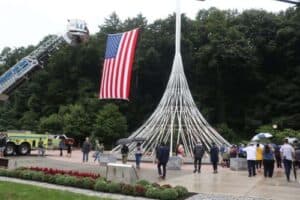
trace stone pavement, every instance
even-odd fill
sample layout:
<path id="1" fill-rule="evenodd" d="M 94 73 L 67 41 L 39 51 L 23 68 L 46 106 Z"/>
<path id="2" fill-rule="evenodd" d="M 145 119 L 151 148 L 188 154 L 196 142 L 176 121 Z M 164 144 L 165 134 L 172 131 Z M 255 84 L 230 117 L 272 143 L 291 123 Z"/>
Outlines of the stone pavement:
<path id="1" fill-rule="evenodd" d="M 138 172 L 140 179 L 144 179 L 161 184 L 180 185 L 187 187 L 189 191 L 199 193 L 198 198 L 194 197 L 192 199 L 235 199 L 258 199 L 262 198 L 267 199 L 282 200 L 286 199 L 293 200 L 300 199 L 300 182 L 293 179 L 291 182 L 287 182 L 282 169 L 275 169 L 273 178 L 264 178 L 260 172 L 256 177 L 249 178 L 246 171 L 232 171 L 227 168 L 223 168 L 219 167 L 219 174 L 212 174 L 212 167 L 209 165 L 203 165 L 200 174 L 194 174 L 192 165 L 185 164 L 181 170 L 169 170 L 167 173 L 167 180 L 162 180 L 158 179 L 156 167 L 155 163 L 142 163 L 141 168 Z M 35 166 L 74 170 L 99 173 L 105 176 L 106 167 L 100 166 L 92 160 L 83 164 L 81 161 L 81 151 L 73 151 L 72 158 L 62 157 L 58 157 L 59 151 L 48 151 L 46 157 L 39 157 L 35 156 L 25 157 L 11 157 L 11 162 L 13 166 Z M 300 177 L 300 170 L 298 170 L 298 177 Z M 256 198 L 249 198 L 251 197 L 258 197 Z"/>

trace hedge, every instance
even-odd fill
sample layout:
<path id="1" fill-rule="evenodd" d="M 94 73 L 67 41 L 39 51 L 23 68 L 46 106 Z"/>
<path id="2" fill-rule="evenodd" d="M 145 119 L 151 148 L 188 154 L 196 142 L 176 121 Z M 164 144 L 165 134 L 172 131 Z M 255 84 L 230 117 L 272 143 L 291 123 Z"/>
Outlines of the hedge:
<path id="1" fill-rule="evenodd" d="M 173 187 L 170 185 L 160 185 L 156 183 L 151 183 L 145 180 L 139 180 L 133 185 L 128 184 L 111 182 L 100 176 L 87 173 L 89 177 L 83 177 L 81 173 L 73 172 L 69 171 L 65 174 L 63 170 L 54 170 L 50 169 L 44 170 L 38 170 L 41 168 L 20 168 L 13 170 L 4 169 L 0 168 L 0 176 L 19 178 L 29 180 L 44 182 L 60 185 L 76 187 L 87 189 L 92 189 L 97 191 L 115 193 L 134 196 L 139 196 L 158 199 L 163 200 L 170 200 L 183 199 L 189 195 L 188 191 L 185 187 L 179 186 Z M 99 177 L 96 179 L 94 178 Z"/>

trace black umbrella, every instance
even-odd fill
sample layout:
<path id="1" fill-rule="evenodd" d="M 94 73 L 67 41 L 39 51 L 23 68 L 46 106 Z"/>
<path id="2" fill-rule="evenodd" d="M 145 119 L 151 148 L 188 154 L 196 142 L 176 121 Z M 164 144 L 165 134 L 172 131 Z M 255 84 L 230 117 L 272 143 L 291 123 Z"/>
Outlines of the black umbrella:
<path id="1" fill-rule="evenodd" d="M 128 138 L 122 138 L 118 140 L 117 140 L 116 144 L 118 145 L 122 145 L 127 144 L 132 142 L 132 140 Z"/>
<path id="2" fill-rule="evenodd" d="M 134 137 L 136 138 L 132 138 L 132 142 L 143 142 L 147 139 L 146 138 L 138 137 Z"/>

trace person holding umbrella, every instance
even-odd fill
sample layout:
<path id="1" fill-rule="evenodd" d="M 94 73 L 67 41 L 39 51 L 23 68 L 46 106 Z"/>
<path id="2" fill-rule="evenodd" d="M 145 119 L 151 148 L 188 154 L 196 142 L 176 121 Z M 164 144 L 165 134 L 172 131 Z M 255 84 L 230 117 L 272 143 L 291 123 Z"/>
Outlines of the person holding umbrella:
<path id="1" fill-rule="evenodd" d="M 286 176 L 288 183 L 290 180 L 290 174 L 292 166 L 293 156 L 294 158 L 294 152 L 295 154 L 293 147 L 288 143 L 288 139 L 285 139 L 283 144 L 280 149 L 281 155 L 283 162 Z"/>
<path id="2" fill-rule="evenodd" d="M 125 144 L 124 143 L 121 149 L 122 159 L 122 163 L 125 164 L 127 163 L 128 154 L 129 150 L 128 146 Z"/>

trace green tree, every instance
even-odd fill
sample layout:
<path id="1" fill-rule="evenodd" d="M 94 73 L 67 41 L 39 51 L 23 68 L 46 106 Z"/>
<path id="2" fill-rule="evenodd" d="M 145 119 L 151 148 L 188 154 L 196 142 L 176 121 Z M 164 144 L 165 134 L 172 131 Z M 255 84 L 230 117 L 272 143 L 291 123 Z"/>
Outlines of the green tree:
<path id="1" fill-rule="evenodd" d="M 63 116 L 63 120 L 64 124 L 63 131 L 66 134 L 71 137 L 73 137 L 79 141 L 83 141 L 85 137 L 90 136 L 92 130 L 91 123 L 89 120 L 88 115 L 85 110 L 83 106 L 79 104 L 75 104 L 73 105 L 68 105 L 65 112 Z"/>
<path id="2" fill-rule="evenodd" d="M 105 143 L 106 144 L 110 144 L 114 145 L 117 139 L 128 136 L 127 135 L 127 123 L 126 119 L 120 112 L 118 106 L 117 106 L 113 104 L 107 104 L 97 114 L 96 119 L 94 126 L 94 136 L 100 138 L 102 138 Z"/>
<path id="3" fill-rule="evenodd" d="M 63 120 L 61 116 L 57 114 L 53 114 L 48 117 L 43 117 L 40 119 L 39 126 L 39 131 L 43 133 L 50 132 L 48 133 L 55 134 L 60 134 L 62 133 L 63 125 Z"/>

